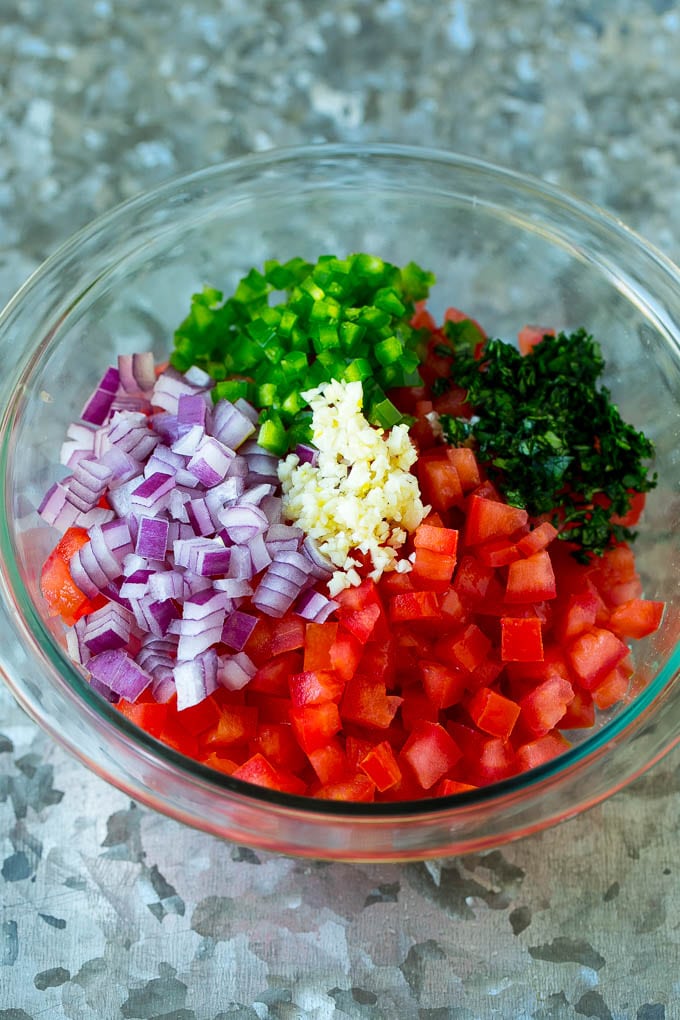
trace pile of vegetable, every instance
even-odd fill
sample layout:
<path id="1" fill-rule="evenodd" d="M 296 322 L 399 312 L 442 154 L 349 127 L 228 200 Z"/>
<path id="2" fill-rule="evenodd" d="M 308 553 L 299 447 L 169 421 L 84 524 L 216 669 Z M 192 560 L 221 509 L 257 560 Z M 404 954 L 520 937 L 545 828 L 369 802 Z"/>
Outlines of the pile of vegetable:
<path id="1" fill-rule="evenodd" d="M 478 323 L 452 308 L 438 326 L 424 304 L 434 277 L 413 264 L 401 269 L 370 255 L 267 264 L 244 277 L 231 298 L 209 288 L 194 296 L 190 313 L 177 331 L 169 365 L 157 366 L 149 353 L 118 356 L 69 430 L 60 457 L 68 473 L 47 492 L 38 512 L 63 534 L 42 569 L 41 589 L 50 611 L 66 622 L 69 652 L 101 694 L 150 735 L 215 770 L 286 793 L 349 801 L 400 800 L 450 795 L 494 782 L 546 762 L 569 747 L 568 732 L 595 726 L 596 714 L 629 697 L 633 668 L 630 643 L 659 629 L 664 603 L 644 599 L 631 545 L 647 492 L 654 486 L 651 442 L 624 421 L 599 380 L 605 367 L 597 344 L 583 329 L 569 334 L 525 326 L 517 345 L 487 339 Z"/>

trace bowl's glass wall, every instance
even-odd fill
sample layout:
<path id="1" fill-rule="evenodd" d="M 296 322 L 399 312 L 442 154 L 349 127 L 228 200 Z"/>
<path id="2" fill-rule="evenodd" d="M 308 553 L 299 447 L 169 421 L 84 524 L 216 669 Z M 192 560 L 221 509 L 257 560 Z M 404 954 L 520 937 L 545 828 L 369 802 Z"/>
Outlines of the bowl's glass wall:
<path id="1" fill-rule="evenodd" d="M 0 408 L 8 407 L 3 428 L 5 601 L 11 605 L 12 649 L 0 658 L 23 702 L 93 767 L 143 799 L 186 820 L 251 843 L 325 855 L 394 856 L 484 845 L 561 817 L 602 796 L 658 755 L 673 738 L 669 720 L 678 711 L 674 652 L 678 636 L 679 517 L 680 293 L 674 270 L 615 225 L 528 182 L 474 163 L 442 157 L 424 158 L 393 150 L 350 154 L 340 151 L 264 158 L 200 174 L 119 211 L 95 226 L 40 273 L 4 316 L 0 336 L 6 390 Z M 39 523 L 34 511 L 49 484 L 62 475 L 57 459 L 64 433 L 106 367 L 121 352 L 151 349 L 164 360 L 194 291 L 207 283 L 229 292 L 241 275 L 268 259 L 370 251 L 399 264 L 414 259 L 437 274 L 431 305 L 436 315 L 452 303 L 477 318 L 491 334 L 511 339 L 527 321 L 567 330 L 586 325 L 602 344 L 609 369 L 607 382 L 624 415 L 656 441 L 659 486 L 650 496 L 636 552 L 647 596 L 670 603 L 664 631 L 640 644 L 638 688 L 657 678 L 655 687 L 614 719 L 610 739 L 585 745 L 577 757 L 499 790 L 405 820 L 356 818 L 350 824 L 313 804 L 287 809 L 285 798 L 248 797 L 233 783 L 212 779 L 144 740 L 135 745 L 130 727 L 85 691 L 66 655 L 60 626 L 43 618 L 37 584 L 39 565 L 55 541 L 53 532 Z"/>

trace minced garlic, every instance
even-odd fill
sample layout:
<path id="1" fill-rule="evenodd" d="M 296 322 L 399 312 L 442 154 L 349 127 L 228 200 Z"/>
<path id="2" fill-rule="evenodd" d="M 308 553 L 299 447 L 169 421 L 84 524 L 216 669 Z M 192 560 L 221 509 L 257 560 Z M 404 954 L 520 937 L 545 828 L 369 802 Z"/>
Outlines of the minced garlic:
<path id="1" fill-rule="evenodd" d="M 369 576 L 376 580 L 386 571 L 406 572 L 411 569 L 410 560 L 397 556 L 409 533 L 417 528 L 429 509 L 422 504 L 417 479 L 408 471 L 418 457 L 405 425 L 396 425 L 387 434 L 383 429 L 371 426 L 362 413 L 363 392 L 361 383 L 333 380 L 303 394 L 311 406 L 313 442 L 319 451 L 317 466 L 301 463 L 295 454 L 289 455 L 279 467 L 279 478 L 283 486 L 283 514 L 317 541 L 320 550 L 338 569 L 329 583 L 330 594 L 360 583 L 356 560 L 350 555 L 354 549 L 369 556 L 374 568 Z"/>

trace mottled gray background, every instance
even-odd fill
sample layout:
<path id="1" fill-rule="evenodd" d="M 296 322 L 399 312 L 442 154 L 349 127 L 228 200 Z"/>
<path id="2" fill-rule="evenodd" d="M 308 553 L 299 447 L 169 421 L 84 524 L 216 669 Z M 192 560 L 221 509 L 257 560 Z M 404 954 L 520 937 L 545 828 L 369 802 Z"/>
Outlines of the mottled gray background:
<path id="1" fill-rule="evenodd" d="M 608 803 L 559 828 L 486 855 L 399 866 L 347 866 L 295 861 L 220 843 L 137 807 L 70 760 L 27 720 L 4 693 L 0 697 L 0 1020 L 68 1017 L 74 1020 L 237 1020 L 312 1018 L 463 1020 L 488 1018 L 680 1018 L 680 756 L 677 752 Z M 542 176 L 609 207 L 676 259 L 680 254 L 680 9 L 674 0 L 372 0 L 304 0 L 172 2 L 168 0 L 0 0 L 0 303 L 72 231 L 120 200 L 180 172 L 244 152 L 312 140 L 386 140 L 432 144 L 484 157 Z"/>

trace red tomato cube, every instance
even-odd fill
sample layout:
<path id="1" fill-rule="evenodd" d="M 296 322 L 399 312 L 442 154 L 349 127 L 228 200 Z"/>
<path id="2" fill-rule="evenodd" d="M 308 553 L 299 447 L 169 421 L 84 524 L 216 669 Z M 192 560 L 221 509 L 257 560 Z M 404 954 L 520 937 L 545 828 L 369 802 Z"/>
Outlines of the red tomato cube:
<path id="1" fill-rule="evenodd" d="M 491 689 L 487 688 L 480 688 L 470 699 L 467 705 L 467 709 L 471 718 L 478 727 L 486 733 L 502 739 L 507 739 L 512 731 L 520 713 L 520 707 L 515 702 Z"/>
<path id="2" fill-rule="evenodd" d="M 501 660 L 506 661 L 541 661 L 543 657 L 542 628 L 540 619 L 534 618 L 524 618 L 502 617 L 501 622 Z"/>
<path id="3" fill-rule="evenodd" d="M 412 732 L 401 750 L 400 754 L 408 763 L 422 788 L 428 790 L 450 770 L 462 756 L 461 751 L 453 739 L 441 725 L 423 720 Z"/>

